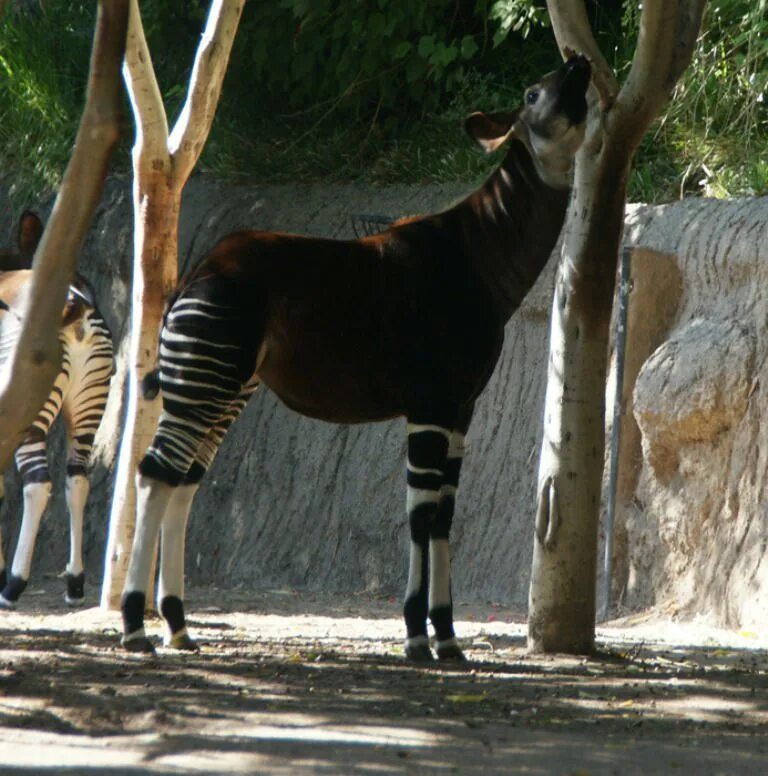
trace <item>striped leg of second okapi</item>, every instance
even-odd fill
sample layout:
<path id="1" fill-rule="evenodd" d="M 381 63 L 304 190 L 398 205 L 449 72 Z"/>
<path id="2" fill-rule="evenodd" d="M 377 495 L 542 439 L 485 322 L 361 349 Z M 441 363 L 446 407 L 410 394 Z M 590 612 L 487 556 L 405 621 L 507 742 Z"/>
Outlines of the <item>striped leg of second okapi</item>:
<path id="1" fill-rule="evenodd" d="M 90 311 L 89 322 L 92 328 L 90 348 L 71 348 L 70 388 L 63 399 L 62 416 L 67 426 L 68 438 L 67 475 L 65 492 L 70 524 L 70 555 L 65 571 L 66 590 L 64 595 L 66 603 L 71 606 L 81 605 L 84 600 L 84 589 L 85 577 L 82 551 L 84 512 L 90 488 L 88 476 L 95 437 L 105 412 L 113 369 L 113 352 L 111 339 L 103 321 L 97 311 Z"/>
<path id="2" fill-rule="evenodd" d="M 3 547 L 2 531 L 0 529 L 0 591 L 5 587 L 7 580 L 7 573 L 6 562 Z M 0 506 L 2 505 L 5 495 L 4 476 L 0 472 Z"/>
<path id="3" fill-rule="evenodd" d="M 443 480 L 443 474 L 451 431 L 443 426 L 415 423 L 408 423 L 407 497 L 407 507 L 410 531 L 410 557 L 408 581 L 404 607 L 404 614 L 407 632 L 405 649 L 407 658 L 421 662 L 433 660 L 427 633 L 427 620 L 429 604 L 429 558 L 430 526 L 437 512 Z"/>
<path id="4" fill-rule="evenodd" d="M 451 587 L 449 536 L 455 507 L 455 500 L 464 450 L 464 431 L 454 431 L 451 435 L 438 508 L 430 527 L 430 540 L 429 617 L 435 630 L 437 657 L 441 660 L 464 660 L 464 656 L 459 646 L 454 633 Z"/>
<path id="5" fill-rule="evenodd" d="M 23 509 L 22 522 L 10 572 L 0 595 L 0 608 L 13 608 L 26 587 L 29 578 L 34 549 L 41 521 L 51 493 L 51 483 L 47 461 L 47 429 L 58 413 L 60 394 L 54 389 L 44 411 L 33 425 L 15 455 L 16 462 L 23 484 Z M 58 401 L 52 402 L 52 397 Z"/>
<path id="6" fill-rule="evenodd" d="M 158 588 L 158 609 L 166 622 L 166 632 L 164 643 L 172 648 L 184 650 L 197 650 L 197 643 L 189 636 L 186 625 L 183 605 L 184 595 L 184 564 L 186 528 L 193 499 L 202 478 L 212 463 L 228 429 L 241 412 L 258 385 L 257 380 L 246 385 L 201 443 L 196 457 L 184 481 L 175 489 L 162 520 L 161 541 L 160 582 Z"/>
<path id="7" fill-rule="evenodd" d="M 69 559 L 65 571 L 66 588 L 64 599 L 69 606 L 80 606 L 85 598 L 85 570 L 83 564 L 83 522 L 90 485 L 88 478 L 94 441 L 109 398 L 109 384 L 112 373 L 112 343 L 108 337 L 102 336 L 95 343 L 84 362 L 80 362 L 73 371 L 71 388 L 65 397 L 62 414 L 67 425 L 68 442 L 66 496 L 69 519 Z"/>

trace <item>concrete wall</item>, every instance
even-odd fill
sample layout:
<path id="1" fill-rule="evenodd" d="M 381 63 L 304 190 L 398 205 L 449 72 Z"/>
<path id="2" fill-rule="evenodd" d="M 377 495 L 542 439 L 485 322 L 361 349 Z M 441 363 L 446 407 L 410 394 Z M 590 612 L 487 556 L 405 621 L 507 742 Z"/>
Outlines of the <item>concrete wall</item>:
<path id="1" fill-rule="evenodd" d="M 663 252 L 662 268 L 650 258 L 636 263 L 636 297 L 630 310 L 629 345 L 632 378 L 623 391 L 633 399 L 637 427 L 625 436 L 614 590 L 631 609 L 655 604 L 733 624 L 757 622 L 768 608 L 768 399 L 768 296 L 768 198 L 733 202 L 691 200 L 667 206 L 629 208 L 626 241 Z M 302 418 L 285 409 L 267 389 L 260 389 L 226 440 L 194 507 L 189 533 L 187 567 L 191 582 L 220 586 L 288 587 L 401 594 L 405 583 L 408 534 L 404 499 L 404 421 L 343 428 Z M 496 600 L 524 608 L 527 599 L 537 465 L 546 372 L 549 308 L 556 261 L 552 262 L 508 326 L 502 359 L 478 405 L 461 484 L 454 533 L 455 593 L 458 600 Z M 466 192 L 464 187 L 255 186 L 235 188 L 197 177 L 187 187 L 181 222 L 180 263 L 193 262 L 223 234 L 244 226 L 334 237 L 352 236 L 351 213 L 399 216 L 441 209 Z M 119 368 L 98 448 L 86 529 L 86 563 L 92 582 L 100 580 L 125 369 L 123 340 L 130 283 L 131 217 L 129 184 L 112 180 L 83 253 L 81 268 L 95 283 L 101 304 L 118 342 Z M 62 570 L 66 561 L 67 527 L 60 470 L 55 493 L 41 532 L 30 585 L 56 589 L 47 576 Z M 1 520 L 7 549 L 18 528 L 18 485 L 11 476 Z M 654 296 L 653 283 L 665 285 Z"/>

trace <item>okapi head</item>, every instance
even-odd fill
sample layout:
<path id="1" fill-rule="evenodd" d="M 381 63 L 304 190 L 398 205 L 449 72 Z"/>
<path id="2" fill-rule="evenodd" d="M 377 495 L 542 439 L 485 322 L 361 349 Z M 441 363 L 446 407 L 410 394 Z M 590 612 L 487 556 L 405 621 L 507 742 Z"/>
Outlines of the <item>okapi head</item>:
<path id="1" fill-rule="evenodd" d="M 465 125 L 467 132 L 488 152 L 495 151 L 511 138 L 516 138 L 526 146 L 543 181 L 556 188 L 569 188 L 573 159 L 584 138 L 587 109 L 586 93 L 591 77 L 591 66 L 583 55 L 573 55 L 558 70 L 548 74 L 525 91 L 523 106 L 514 111 L 489 114 L 474 113 L 467 118 Z"/>
<path id="2" fill-rule="evenodd" d="M 0 250 L 0 271 L 8 271 L 26 269 L 31 267 L 35 251 L 43 233 L 44 227 L 39 217 L 33 211 L 25 211 L 20 218 L 17 231 L 16 246 L 8 249 Z"/>
<path id="3" fill-rule="evenodd" d="M 0 272 L 8 272 L 31 269 L 34 256 L 44 230 L 44 224 L 36 213 L 27 209 L 21 216 L 17 229 L 15 247 L 0 250 Z M 70 288 L 62 315 L 62 326 L 68 325 L 79 318 L 87 307 L 95 307 L 95 299 L 93 289 L 89 282 L 77 272 Z M 21 273 L 26 277 L 18 276 L 16 281 L 9 279 L 1 290 L 8 298 L 0 300 L 0 309 L 9 310 L 18 289 L 27 282 L 29 273 Z"/>

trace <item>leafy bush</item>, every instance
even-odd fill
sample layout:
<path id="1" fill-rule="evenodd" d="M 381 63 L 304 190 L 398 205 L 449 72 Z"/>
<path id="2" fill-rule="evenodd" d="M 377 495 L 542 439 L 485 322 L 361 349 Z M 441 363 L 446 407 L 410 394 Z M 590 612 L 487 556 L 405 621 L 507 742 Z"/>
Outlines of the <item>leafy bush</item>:
<path id="1" fill-rule="evenodd" d="M 261 180 L 334 180 L 364 177 L 378 181 L 414 181 L 476 178 L 488 170 L 489 161 L 460 138 L 460 119 L 470 110 L 504 108 L 517 104 L 523 87 L 559 62 L 542 0 L 285 0 L 246 2 L 213 132 L 200 165 L 223 175 L 244 175 Z M 648 201 L 673 198 L 689 192 L 723 195 L 768 192 L 768 120 L 764 98 L 768 84 L 768 26 L 766 0 L 709 0 L 700 44 L 666 114 L 640 148 L 629 196 Z M 93 23 L 93 2 L 30 3 L 26 14 L 7 14 L 0 28 L 0 160 L 6 175 L 14 175 L 18 198 L 55 186 L 66 162 L 80 113 Z M 159 82 L 171 118 L 181 103 L 210 0 L 142 0 L 142 15 Z M 627 71 L 636 38 L 639 3 L 588 2 L 601 46 L 623 78 Z M 118 161 L 127 170 L 130 131 L 127 127 Z"/>
<path id="2" fill-rule="evenodd" d="M 768 178 L 765 161 L 768 147 L 768 3 L 764 0 L 710 0 L 706 7 L 701 34 L 691 65 L 682 77 L 671 102 L 655 133 L 646 136 L 636 166 L 645 170 L 645 181 L 634 193 L 638 199 L 663 199 L 701 193 L 711 196 L 725 197 L 740 194 L 768 194 Z M 631 30 L 637 25 L 637 9 L 632 5 L 624 18 L 625 30 Z M 633 182 L 641 182 L 639 172 Z"/>
<path id="3" fill-rule="evenodd" d="M 93 10 L 86 3 L 52 3 L 27 15 L 6 18 L 0 26 L 0 160 L 5 182 L 12 186 L 13 198 L 22 202 L 31 198 L 34 193 L 55 187 L 69 158 L 84 96 L 93 23 Z"/>

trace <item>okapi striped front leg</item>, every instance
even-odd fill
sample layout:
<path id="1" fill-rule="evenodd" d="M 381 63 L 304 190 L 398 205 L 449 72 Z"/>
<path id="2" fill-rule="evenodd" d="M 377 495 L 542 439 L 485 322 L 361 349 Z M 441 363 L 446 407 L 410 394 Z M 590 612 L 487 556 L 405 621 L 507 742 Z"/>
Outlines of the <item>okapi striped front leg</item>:
<path id="1" fill-rule="evenodd" d="M 439 503 L 435 516 L 430 526 L 429 599 L 429 617 L 435 630 L 436 638 L 435 646 L 438 658 L 442 660 L 464 660 L 464 656 L 459 646 L 454 633 L 450 564 L 450 548 L 449 539 L 455 507 L 455 501 L 464 451 L 465 434 L 468 428 L 472 412 L 471 407 L 450 437 Z"/>
<path id="2" fill-rule="evenodd" d="M 430 535 L 432 523 L 437 513 L 442 487 L 451 431 L 449 427 L 423 423 L 409 422 L 407 426 L 407 508 L 410 531 L 410 556 L 408 580 L 404 606 L 404 615 L 407 632 L 405 651 L 409 659 L 421 662 L 433 660 L 427 633 L 427 618 L 429 610 L 430 550 Z"/>

